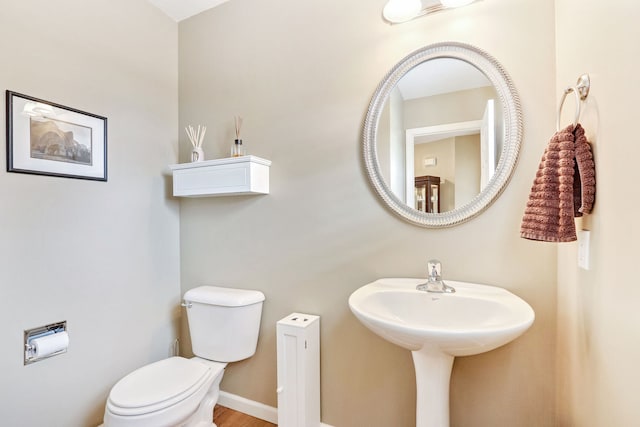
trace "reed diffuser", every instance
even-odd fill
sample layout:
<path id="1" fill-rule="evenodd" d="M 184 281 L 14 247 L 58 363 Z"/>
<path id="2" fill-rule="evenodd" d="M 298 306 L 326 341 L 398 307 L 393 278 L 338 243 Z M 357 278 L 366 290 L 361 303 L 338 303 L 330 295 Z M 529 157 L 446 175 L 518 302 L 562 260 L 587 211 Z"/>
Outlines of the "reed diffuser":
<path id="1" fill-rule="evenodd" d="M 202 145 L 206 131 L 206 126 L 202 126 L 198 125 L 197 131 L 193 128 L 194 127 L 190 125 L 184 129 L 192 145 L 191 162 L 199 162 L 204 161 L 204 152 L 202 148 Z"/>
<path id="2" fill-rule="evenodd" d="M 236 138 L 231 148 L 231 156 L 234 157 L 244 156 L 246 154 L 244 146 L 242 144 L 242 140 L 240 136 L 241 128 L 243 120 L 240 116 L 235 116 L 234 118 L 235 124 L 235 128 Z"/>

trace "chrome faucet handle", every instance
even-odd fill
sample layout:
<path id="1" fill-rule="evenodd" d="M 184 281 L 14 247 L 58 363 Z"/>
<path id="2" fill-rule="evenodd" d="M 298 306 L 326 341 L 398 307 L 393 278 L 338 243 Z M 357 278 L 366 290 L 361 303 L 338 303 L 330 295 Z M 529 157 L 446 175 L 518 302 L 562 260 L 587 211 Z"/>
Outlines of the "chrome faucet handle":
<path id="1" fill-rule="evenodd" d="M 437 282 L 442 280 L 442 270 L 441 263 L 438 259 L 433 259 L 428 261 L 427 265 L 428 275 L 428 282 Z"/>
<path id="2" fill-rule="evenodd" d="M 428 278 L 426 283 L 421 284 L 417 285 L 416 289 L 420 291 L 424 291 L 438 293 L 455 293 L 455 288 L 448 285 L 442 280 L 442 270 L 441 261 L 434 259 L 428 261 Z"/>

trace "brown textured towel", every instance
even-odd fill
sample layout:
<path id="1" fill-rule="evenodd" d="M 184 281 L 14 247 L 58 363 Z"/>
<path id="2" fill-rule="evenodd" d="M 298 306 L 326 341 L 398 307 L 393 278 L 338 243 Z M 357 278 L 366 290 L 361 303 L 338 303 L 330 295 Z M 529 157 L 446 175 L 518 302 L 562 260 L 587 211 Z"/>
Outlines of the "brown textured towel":
<path id="1" fill-rule="evenodd" d="M 591 213 L 595 199 L 596 184 L 595 175 L 595 165 L 592 152 L 591 147 L 585 135 L 585 131 L 579 123 L 573 132 L 575 137 L 575 158 L 576 162 L 574 174 L 574 217 L 581 217 L 582 215 Z"/>
<path id="2" fill-rule="evenodd" d="M 521 227 L 521 237 L 528 239 L 551 242 L 567 242 L 577 240 L 574 220 L 574 216 L 580 216 L 591 211 L 595 198 L 595 167 L 590 146 L 584 135 L 584 129 L 578 124 L 575 128 L 571 125 L 554 134 L 545 150 L 530 193 Z"/>

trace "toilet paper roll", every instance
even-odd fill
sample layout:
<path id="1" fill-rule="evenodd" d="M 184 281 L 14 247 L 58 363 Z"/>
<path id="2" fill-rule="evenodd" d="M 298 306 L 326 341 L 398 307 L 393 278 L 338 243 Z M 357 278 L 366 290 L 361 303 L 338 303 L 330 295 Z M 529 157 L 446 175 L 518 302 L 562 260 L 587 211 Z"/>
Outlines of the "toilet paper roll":
<path id="1" fill-rule="evenodd" d="M 69 339 L 67 332 L 60 332 L 54 334 L 36 338 L 31 341 L 34 351 L 34 357 L 38 358 L 47 356 L 62 350 L 68 349 Z"/>

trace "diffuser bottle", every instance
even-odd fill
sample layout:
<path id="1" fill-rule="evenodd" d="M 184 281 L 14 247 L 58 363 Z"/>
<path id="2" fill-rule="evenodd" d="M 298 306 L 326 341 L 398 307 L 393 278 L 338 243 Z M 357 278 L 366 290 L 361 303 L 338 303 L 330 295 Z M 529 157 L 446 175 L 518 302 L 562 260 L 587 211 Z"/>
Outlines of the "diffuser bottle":
<path id="1" fill-rule="evenodd" d="M 244 156 L 246 153 L 245 148 L 242 144 L 242 140 L 240 136 L 240 133 L 243 119 L 238 116 L 234 116 L 235 126 L 235 132 L 236 138 L 231 148 L 231 156 L 234 157 Z"/>
<path id="2" fill-rule="evenodd" d="M 245 149 L 245 148 L 242 143 L 242 139 L 236 139 L 234 143 L 231 148 L 231 156 L 234 157 L 244 156 L 246 154 Z"/>

